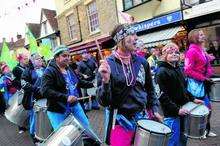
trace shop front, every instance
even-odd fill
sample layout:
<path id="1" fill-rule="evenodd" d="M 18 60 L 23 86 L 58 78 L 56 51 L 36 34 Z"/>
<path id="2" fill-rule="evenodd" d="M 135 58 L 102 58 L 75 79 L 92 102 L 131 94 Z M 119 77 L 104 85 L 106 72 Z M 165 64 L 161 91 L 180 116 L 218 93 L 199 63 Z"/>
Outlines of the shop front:
<path id="1" fill-rule="evenodd" d="M 188 30 L 189 31 L 195 29 L 199 29 L 203 30 L 207 37 L 207 43 L 205 44 L 206 50 L 209 54 L 213 54 L 214 55 L 216 59 L 212 62 L 212 67 L 213 65 L 216 74 L 220 74 L 220 7 L 219 0 L 210 0 L 202 3 L 197 3 L 183 10 L 183 15 L 185 23 L 186 21 L 186 26 Z"/>
<path id="2" fill-rule="evenodd" d="M 143 41 L 146 47 L 150 49 L 158 46 L 162 46 L 165 45 L 170 42 L 174 42 L 179 45 L 180 48 L 185 48 L 186 40 L 187 37 L 186 36 L 187 34 L 184 26 L 181 24 L 182 20 L 182 13 L 181 11 L 177 11 L 159 17 L 134 24 L 134 27 L 138 33 L 139 39 Z"/>

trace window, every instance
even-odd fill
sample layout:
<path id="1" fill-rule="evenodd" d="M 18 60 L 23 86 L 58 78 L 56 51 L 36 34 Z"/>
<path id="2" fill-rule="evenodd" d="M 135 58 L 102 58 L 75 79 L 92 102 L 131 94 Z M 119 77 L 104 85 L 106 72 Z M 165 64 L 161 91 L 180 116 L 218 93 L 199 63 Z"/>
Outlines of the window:
<path id="1" fill-rule="evenodd" d="M 72 40 L 76 38 L 76 33 L 74 20 L 74 16 L 75 15 L 71 14 L 70 15 L 66 17 L 67 21 L 69 36 L 71 40 Z"/>
<path id="2" fill-rule="evenodd" d="M 96 5 L 96 2 L 95 1 L 89 4 L 87 9 L 89 22 L 90 32 L 95 32 L 99 30 L 99 26 L 98 13 Z"/>
<path id="3" fill-rule="evenodd" d="M 46 21 L 42 23 L 44 31 L 44 33 L 46 36 L 48 32 L 47 29 L 47 23 L 46 22 L 48 21 Z"/>
<path id="4" fill-rule="evenodd" d="M 145 2 L 150 0 L 123 0 L 124 8 L 124 10 L 126 10 L 131 8 L 135 6 Z"/>
<path id="5" fill-rule="evenodd" d="M 71 0 L 64 0 L 64 4 L 65 4 Z"/>

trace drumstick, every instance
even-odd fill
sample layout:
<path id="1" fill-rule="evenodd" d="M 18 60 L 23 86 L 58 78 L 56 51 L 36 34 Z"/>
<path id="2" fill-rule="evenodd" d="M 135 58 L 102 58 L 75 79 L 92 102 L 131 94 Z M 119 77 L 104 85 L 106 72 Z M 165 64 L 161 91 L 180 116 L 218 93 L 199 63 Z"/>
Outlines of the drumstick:
<path id="1" fill-rule="evenodd" d="M 77 98 L 78 102 L 80 100 L 91 98 L 91 96 L 85 96 L 87 97 L 83 97 Z"/>
<path id="2" fill-rule="evenodd" d="M 102 61 L 104 59 L 103 55 L 101 51 L 101 48 L 97 40 L 95 40 L 96 45 L 100 56 L 101 58 Z"/>

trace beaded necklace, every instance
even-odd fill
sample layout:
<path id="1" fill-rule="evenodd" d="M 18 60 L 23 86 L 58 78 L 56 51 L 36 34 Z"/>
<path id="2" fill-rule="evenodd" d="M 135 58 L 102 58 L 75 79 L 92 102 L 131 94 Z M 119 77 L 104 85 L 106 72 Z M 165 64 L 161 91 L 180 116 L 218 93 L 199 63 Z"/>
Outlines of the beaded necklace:
<path id="1" fill-rule="evenodd" d="M 115 55 L 120 61 L 122 65 L 123 71 L 123 73 L 126 79 L 126 82 L 127 86 L 131 86 L 134 80 L 134 77 L 133 71 L 132 67 L 133 69 L 131 62 L 130 57 L 131 59 L 131 55 L 127 56 L 123 56 L 119 55 L 119 54 L 116 50 L 114 53 Z M 127 65 L 127 68 L 128 72 L 132 73 L 131 74 L 131 81 L 129 78 L 129 74 L 126 73 L 126 70 L 125 65 L 122 59 L 129 59 L 129 61 Z"/>

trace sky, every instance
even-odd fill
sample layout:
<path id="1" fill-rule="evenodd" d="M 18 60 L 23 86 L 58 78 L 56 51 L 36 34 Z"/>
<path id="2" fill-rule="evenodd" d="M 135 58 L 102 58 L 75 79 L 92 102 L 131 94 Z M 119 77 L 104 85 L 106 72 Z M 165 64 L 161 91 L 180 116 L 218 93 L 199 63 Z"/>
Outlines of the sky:
<path id="1" fill-rule="evenodd" d="M 16 35 L 21 33 L 24 38 L 25 30 L 25 23 L 38 23 L 40 22 L 40 18 L 41 8 L 45 8 L 55 10 L 56 8 L 54 2 L 54 0 L 0 0 L 0 43 L 2 40 L 2 38 L 6 38 L 7 41 L 10 41 L 12 37 L 16 40 Z"/>

